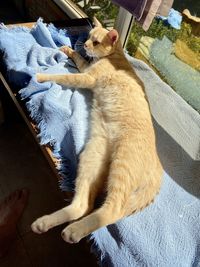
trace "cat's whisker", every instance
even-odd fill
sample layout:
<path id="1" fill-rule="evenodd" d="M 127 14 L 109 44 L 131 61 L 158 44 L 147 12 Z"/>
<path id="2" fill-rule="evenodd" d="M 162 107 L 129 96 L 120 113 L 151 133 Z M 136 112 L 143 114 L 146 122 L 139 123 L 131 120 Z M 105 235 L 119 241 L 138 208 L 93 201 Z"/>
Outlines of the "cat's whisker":
<path id="1" fill-rule="evenodd" d="M 82 41 L 78 40 L 77 41 L 77 42 L 82 43 L 84 43 Z"/>
<path id="2" fill-rule="evenodd" d="M 77 47 L 80 48 L 84 48 L 84 46 L 82 45 L 75 45 L 76 49 Z"/>
<path id="3" fill-rule="evenodd" d="M 77 41 L 76 44 L 77 45 L 83 45 L 85 44 L 81 41 Z"/>
<path id="4" fill-rule="evenodd" d="M 84 45 L 84 43 L 82 42 L 78 42 L 77 40 L 76 45 Z"/>

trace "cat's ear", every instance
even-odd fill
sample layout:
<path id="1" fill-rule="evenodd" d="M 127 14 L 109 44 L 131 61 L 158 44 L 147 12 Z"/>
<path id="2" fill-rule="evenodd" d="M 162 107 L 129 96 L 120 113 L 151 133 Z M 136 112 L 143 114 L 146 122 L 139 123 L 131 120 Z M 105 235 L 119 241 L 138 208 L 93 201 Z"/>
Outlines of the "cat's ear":
<path id="1" fill-rule="evenodd" d="M 107 35 L 111 41 L 112 45 L 113 45 L 118 41 L 119 37 L 119 36 L 118 32 L 114 29 L 113 29 L 107 33 Z"/>
<path id="2" fill-rule="evenodd" d="M 94 18 L 93 16 L 93 22 L 95 27 L 102 27 L 102 25 L 95 16 Z"/>

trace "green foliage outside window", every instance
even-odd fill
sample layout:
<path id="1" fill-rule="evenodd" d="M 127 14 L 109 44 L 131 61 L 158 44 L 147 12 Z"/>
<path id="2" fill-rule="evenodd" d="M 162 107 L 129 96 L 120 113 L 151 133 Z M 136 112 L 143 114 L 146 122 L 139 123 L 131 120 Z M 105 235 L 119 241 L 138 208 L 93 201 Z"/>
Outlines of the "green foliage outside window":
<path id="1" fill-rule="evenodd" d="M 200 37 L 198 37 L 192 34 L 192 29 L 190 24 L 183 22 L 180 30 L 175 29 L 169 26 L 163 24 L 161 20 L 159 21 L 155 19 L 154 20 L 150 27 L 148 31 L 146 33 L 142 28 L 142 27 L 135 22 L 132 28 L 132 30 L 126 47 L 128 51 L 131 55 L 134 55 L 135 51 L 136 51 L 140 41 L 141 36 L 149 36 L 153 38 L 156 38 L 161 39 L 165 36 L 169 38 L 173 43 L 178 39 L 179 39 L 183 41 L 195 52 L 200 56 Z"/>
<path id="2" fill-rule="evenodd" d="M 88 0 L 83 1 L 77 0 L 73 0 L 77 5 L 81 5 L 81 6 L 83 10 L 91 19 L 95 16 L 104 24 L 106 24 L 106 21 L 109 20 L 113 20 L 113 23 L 116 18 L 118 13 L 118 9 L 119 9 L 116 5 L 112 4 L 112 2 L 108 0 L 94 0 L 86 1 Z"/>

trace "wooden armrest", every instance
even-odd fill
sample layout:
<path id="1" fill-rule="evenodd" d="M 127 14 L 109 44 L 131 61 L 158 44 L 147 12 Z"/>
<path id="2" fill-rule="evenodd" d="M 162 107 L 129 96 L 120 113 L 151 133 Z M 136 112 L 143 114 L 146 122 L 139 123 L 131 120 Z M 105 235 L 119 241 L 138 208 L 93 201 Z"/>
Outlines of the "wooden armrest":
<path id="1" fill-rule="evenodd" d="M 22 26 L 26 27 L 31 28 L 35 25 L 35 22 L 29 22 L 27 23 L 21 23 L 15 24 L 11 24 L 5 25 L 9 27 L 16 26 Z"/>

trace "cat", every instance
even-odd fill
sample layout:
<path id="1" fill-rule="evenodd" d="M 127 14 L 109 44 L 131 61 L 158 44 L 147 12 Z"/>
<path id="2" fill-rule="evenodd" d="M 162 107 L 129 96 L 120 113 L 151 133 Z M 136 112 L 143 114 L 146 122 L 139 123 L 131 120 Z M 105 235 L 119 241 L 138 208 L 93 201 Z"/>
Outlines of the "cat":
<path id="1" fill-rule="evenodd" d="M 36 220 L 31 226 L 33 231 L 40 234 L 58 225 L 75 220 L 62 231 L 62 236 L 65 241 L 71 243 L 79 242 L 84 237 L 99 228 L 114 223 L 120 219 L 144 208 L 153 201 L 160 188 L 163 169 L 156 151 L 155 135 L 148 102 L 145 95 L 143 84 L 136 75 L 132 67 L 125 57 L 118 33 L 115 29 L 109 31 L 103 27 L 98 20 L 94 19 L 95 27 L 90 31 L 89 38 L 84 45 L 87 55 L 94 58 L 93 63 L 89 63 L 71 48 L 65 46 L 60 49 L 75 61 L 80 73 L 56 75 L 37 73 L 38 82 L 50 81 L 76 88 L 87 88 L 93 91 L 93 104 L 91 112 L 91 130 L 89 139 L 80 157 L 75 187 L 75 194 L 71 204 L 49 215 L 44 216 Z M 104 190 L 106 191 L 105 198 L 99 209 L 93 210 L 96 197 Z"/>

